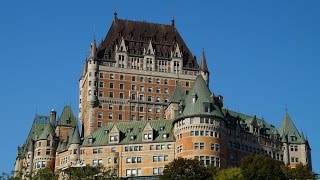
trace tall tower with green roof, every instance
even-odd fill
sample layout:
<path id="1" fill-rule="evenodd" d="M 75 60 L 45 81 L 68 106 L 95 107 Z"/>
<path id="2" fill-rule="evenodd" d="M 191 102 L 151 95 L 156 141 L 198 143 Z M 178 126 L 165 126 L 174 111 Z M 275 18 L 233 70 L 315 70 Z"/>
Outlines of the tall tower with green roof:
<path id="1" fill-rule="evenodd" d="M 284 163 L 290 166 L 290 167 L 294 167 L 299 163 L 301 163 L 305 165 L 310 165 L 308 166 L 312 167 L 311 160 L 311 149 L 309 145 L 308 140 L 306 140 L 302 132 L 301 134 L 300 134 L 289 115 L 287 111 L 282 121 L 279 131 L 283 145 L 284 157 Z"/>

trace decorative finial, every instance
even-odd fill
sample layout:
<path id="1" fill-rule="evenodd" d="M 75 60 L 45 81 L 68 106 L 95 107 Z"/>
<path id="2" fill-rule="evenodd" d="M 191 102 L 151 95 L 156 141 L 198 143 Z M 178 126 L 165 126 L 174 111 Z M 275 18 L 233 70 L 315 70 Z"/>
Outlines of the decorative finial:
<path id="1" fill-rule="evenodd" d="M 288 112 L 288 108 L 286 103 L 285 105 L 285 109 L 286 113 Z"/>
<path id="2" fill-rule="evenodd" d="M 172 20 L 172 25 L 174 28 L 175 24 L 175 20 L 173 15 Z"/>
<path id="3" fill-rule="evenodd" d="M 114 1 L 115 3 L 114 16 L 114 20 L 115 20 L 119 19 L 117 17 L 117 0 Z"/>

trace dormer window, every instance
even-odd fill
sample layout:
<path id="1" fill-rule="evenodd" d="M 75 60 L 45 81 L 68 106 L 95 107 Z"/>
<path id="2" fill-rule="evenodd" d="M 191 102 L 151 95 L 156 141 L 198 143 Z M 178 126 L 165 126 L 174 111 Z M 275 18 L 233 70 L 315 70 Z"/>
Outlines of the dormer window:
<path id="1" fill-rule="evenodd" d="M 160 126 L 160 131 L 164 131 L 165 127 L 166 126 Z"/>
<path id="2" fill-rule="evenodd" d="M 145 133 L 144 136 L 144 140 L 152 140 L 152 133 Z"/>
<path id="3" fill-rule="evenodd" d="M 110 135 L 110 142 L 117 142 L 119 138 L 119 136 L 117 135 Z"/>
<path id="4" fill-rule="evenodd" d="M 134 135 L 131 135 L 130 137 L 130 141 L 133 141 L 135 139 Z"/>
<path id="5" fill-rule="evenodd" d="M 210 111 L 210 104 L 209 103 L 205 103 L 204 106 L 204 112 L 209 113 Z"/>
<path id="6" fill-rule="evenodd" d="M 169 134 L 164 134 L 162 135 L 163 139 L 167 139 L 168 135 Z"/>
<path id="7" fill-rule="evenodd" d="M 93 138 L 89 138 L 88 141 L 90 144 L 93 143 Z"/>

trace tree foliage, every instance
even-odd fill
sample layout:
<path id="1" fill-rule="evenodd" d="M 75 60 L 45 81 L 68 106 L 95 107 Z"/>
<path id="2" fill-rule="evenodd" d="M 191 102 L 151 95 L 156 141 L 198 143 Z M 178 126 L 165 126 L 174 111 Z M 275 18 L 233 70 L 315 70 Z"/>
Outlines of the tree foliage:
<path id="1" fill-rule="evenodd" d="M 245 157 L 242 161 L 240 167 L 242 171 L 244 177 L 249 180 L 254 179 L 285 179 L 285 174 L 281 171 L 281 166 L 283 166 L 283 163 L 273 160 L 274 159 L 258 154 L 260 155 L 249 156 Z"/>
<path id="2" fill-rule="evenodd" d="M 297 179 L 301 180 L 306 179 L 316 179 L 315 175 L 314 174 L 309 167 L 309 166 L 304 165 L 301 163 L 300 163 L 294 168 L 290 168 L 286 166 L 282 167 L 282 169 L 287 179 Z"/>
<path id="3" fill-rule="evenodd" d="M 193 159 L 178 158 L 166 165 L 162 175 L 160 176 L 160 180 L 164 180 L 173 179 L 180 180 L 207 179 L 211 176 L 210 175 L 205 166 L 198 161 L 199 160 Z"/>
<path id="4" fill-rule="evenodd" d="M 219 171 L 216 179 L 219 180 L 232 180 L 236 179 L 239 180 L 243 180 L 244 178 L 242 172 L 242 170 L 240 168 L 236 167 L 233 167 L 225 169 Z"/>
<path id="5" fill-rule="evenodd" d="M 70 167 L 65 173 L 65 177 L 66 175 L 69 179 L 80 180 L 84 180 L 82 179 L 90 180 L 92 179 L 97 180 L 101 179 L 102 180 L 111 180 L 118 179 L 111 169 L 106 169 L 102 166 L 101 165 L 95 166 L 85 165 L 87 166 L 77 167 Z"/>
<path id="6" fill-rule="evenodd" d="M 56 180 L 58 179 L 58 175 L 51 171 L 53 170 L 48 167 L 45 168 L 41 169 L 36 172 L 34 176 L 29 179 L 34 180 L 44 180 L 48 179 L 52 180 Z"/>

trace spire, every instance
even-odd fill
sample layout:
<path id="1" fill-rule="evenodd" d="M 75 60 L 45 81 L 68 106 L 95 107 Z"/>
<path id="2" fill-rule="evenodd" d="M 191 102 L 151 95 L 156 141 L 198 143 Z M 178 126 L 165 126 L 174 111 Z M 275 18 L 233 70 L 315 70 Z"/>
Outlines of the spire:
<path id="1" fill-rule="evenodd" d="M 119 19 L 117 17 L 117 0 L 115 0 L 115 4 L 114 15 L 114 20 L 115 20 Z"/>
<path id="2" fill-rule="evenodd" d="M 172 26 L 175 27 L 175 20 L 173 15 L 172 20 Z"/>
<path id="3" fill-rule="evenodd" d="M 205 52 L 203 48 L 201 60 L 201 65 L 200 70 L 206 73 L 210 73 L 209 72 L 207 65 L 205 54 Z"/>
<path id="4" fill-rule="evenodd" d="M 90 58 L 91 60 L 95 60 L 97 56 L 96 52 L 97 54 L 96 50 L 97 52 L 96 44 L 95 35 L 94 37 L 94 41 L 91 43 Z"/>
<path id="5" fill-rule="evenodd" d="M 57 126 L 62 126 L 75 127 L 77 124 L 76 119 L 72 110 L 71 106 L 66 105 L 63 110 L 57 123 Z"/>
<path id="6" fill-rule="evenodd" d="M 286 112 L 281 124 L 280 129 L 279 127 L 279 132 L 282 138 L 286 137 L 288 142 L 291 143 L 298 143 L 296 142 L 302 143 L 300 134 L 294 124 L 288 113 L 289 112 Z"/>
<path id="7" fill-rule="evenodd" d="M 69 144 L 81 144 L 79 131 L 78 130 L 77 125 L 74 129 L 72 136 L 70 140 Z"/>
<path id="8" fill-rule="evenodd" d="M 183 99 L 184 99 L 186 95 L 184 90 L 180 84 L 178 80 L 176 83 L 175 89 L 172 96 L 171 97 L 169 101 L 169 103 L 178 103 Z"/>
<path id="9" fill-rule="evenodd" d="M 151 39 L 149 42 L 148 48 L 146 54 L 151 55 L 155 55 L 154 48 L 153 50 Z M 145 50 L 144 49 L 144 51 L 145 51 Z"/>

